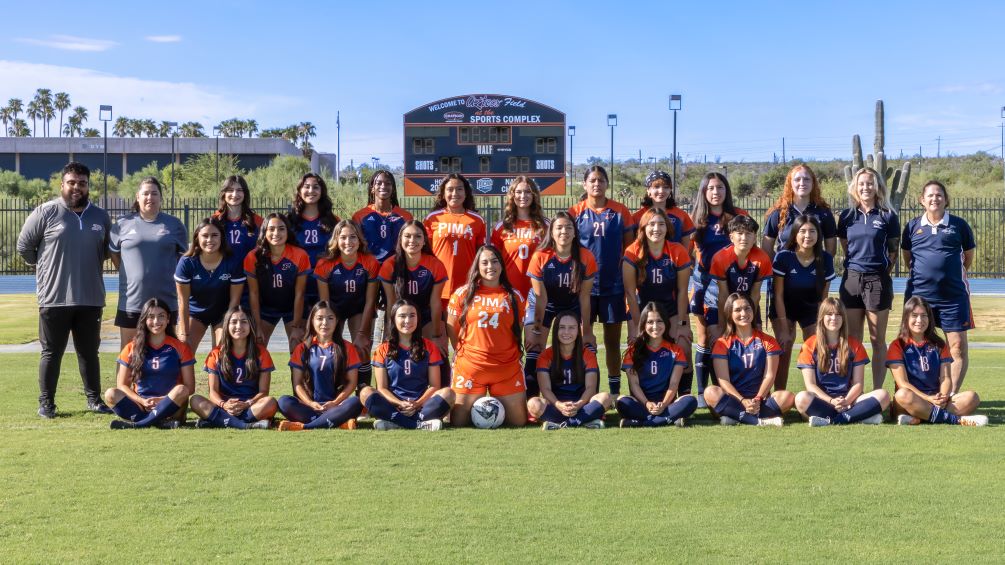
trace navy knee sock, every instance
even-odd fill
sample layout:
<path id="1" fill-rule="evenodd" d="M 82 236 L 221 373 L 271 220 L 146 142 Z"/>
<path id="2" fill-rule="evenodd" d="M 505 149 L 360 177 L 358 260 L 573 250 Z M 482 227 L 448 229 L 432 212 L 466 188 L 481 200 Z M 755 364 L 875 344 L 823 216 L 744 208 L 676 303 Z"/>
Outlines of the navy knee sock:
<path id="1" fill-rule="evenodd" d="M 620 394 L 620 388 L 621 380 L 620 373 L 616 375 L 609 375 L 608 380 L 610 392 L 612 395 L 616 395 Z"/>
<path id="2" fill-rule="evenodd" d="M 363 407 L 357 396 L 350 396 L 339 405 L 324 412 L 309 423 L 305 424 L 304 429 L 333 428 L 338 427 L 349 420 L 358 416 L 362 411 Z"/>
<path id="3" fill-rule="evenodd" d="M 372 417 L 377 419 L 389 421 L 401 427 L 409 429 L 415 429 L 418 424 L 418 416 L 406 416 L 397 410 L 393 404 L 379 393 L 374 393 L 366 400 L 366 407 Z"/>
<path id="4" fill-rule="evenodd" d="M 694 396 L 688 395 L 680 397 L 669 406 L 659 417 L 665 419 L 668 423 L 672 423 L 681 418 L 686 418 L 691 416 L 697 409 L 697 400 Z"/>
<path id="5" fill-rule="evenodd" d="M 128 397 L 124 397 L 111 407 L 112 411 L 118 416 L 124 420 L 131 422 L 135 422 L 142 419 L 147 414 L 137 404 Z"/>
<path id="6" fill-rule="evenodd" d="M 537 368 L 536 366 L 539 355 L 539 351 L 527 351 L 525 354 L 524 370 L 525 382 L 527 386 L 527 398 L 538 396 L 539 392 L 539 388 L 537 384 L 536 374 Z"/>
<path id="7" fill-rule="evenodd" d="M 296 397 L 285 395 L 278 399 L 279 410 L 287 420 L 303 423 L 307 423 L 315 419 L 317 416 L 316 412 L 302 403 Z"/>
<path id="8" fill-rule="evenodd" d="M 929 423 L 940 424 L 944 424 L 959 425 L 959 416 L 954 415 L 946 409 L 937 406 L 933 406 L 929 419 Z"/>
<path id="9" fill-rule="evenodd" d="M 806 410 L 806 416 L 813 416 L 825 418 L 832 418 L 835 414 L 835 410 L 831 404 L 815 396 L 814 396 Z"/>
<path id="10" fill-rule="evenodd" d="M 432 395 L 423 405 L 418 414 L 420 421 L 426 421 L 436 419 L 442 419 L 450 410 L 450 405 L 441 397 L 437 395 Z"/>
<path id="11" fill-rule="evenodd" d="M 587 404 L 580 408 L 576 415 L 568 420 L 570 426 L 578 426 L 601 418 L 605 411 L 603 405 L 596 401 L 590 401 Z"/>
<path id="12" fill-rule="evenodd" d="M 144 418 L 134 423 L 137 428 L 148 427 L 153 425 L 168 418 L 177 412 L 180 407 L 172 401 L 169 397 L 166 397 Z"/>
<path id="13" fill-rule="evenodd" d="M 233 416 L 220 407 L 214 407 L 209 416 L 206 420 L 219 427 L 227 427 L 239 429 L 247 429 L 247 424 L 238 416 Z"/>
<path id="14" fill-rule="evenodd" d="M 833 423 L 846 424 L 854 423 L 865 419 L 882 412 L 881 404 L 874 398 L 867 398 L 856 403 L 848 410 L 840 414 L 833 419 Z"/>
<path id="15" fill-rule="evenodd" d="M 617 400 L 616 405 L 616 411 L 624 418 L 645 421 L 651 416 L 643 404 L 633 397 L 625 396 Z"/>
<path id="16" fill-rule="evenodd" d="M 734 398 L 728 395 L 724 395 L 715 407 L 715 412 L 721 416 L 725 416 L 744 424 L 751 425 L 757 425 L 759 422 L 759 418 L 744 411 L 742 404 Z"/>
<path id="17" fill-rule="evenodd" d="M 372 367 L 370 361 L 363 361 L 360 365 L 357 370 L 358 379 L 357 388 L 361 388 L 364 386 L 371 386 L 372 378 Z"/>
<path id="18" fill-rule="evenodd" d="M 548 404 L 539 419 L 543 421 L 559 424 L 565 423 L 569 421 L 569 418 L 565 416 L 552 404 Z"/>
<path id="19" fill-rule="evenodd" d="M 695 346 L 694 373 L 697 383 L 697 391 L 700 395 L 708 385 L 708 374 L 711 369 L 711 359 L 708 350 L 700 346 Z"/>

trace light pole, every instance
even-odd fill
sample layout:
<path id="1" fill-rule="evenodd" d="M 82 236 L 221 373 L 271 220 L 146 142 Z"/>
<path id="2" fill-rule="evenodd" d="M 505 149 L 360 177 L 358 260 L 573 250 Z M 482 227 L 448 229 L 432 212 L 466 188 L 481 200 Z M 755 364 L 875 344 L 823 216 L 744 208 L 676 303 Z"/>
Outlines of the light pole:
<path id="1" fill-rule="evenodd" d="M 213 126 L 213 134 L 216 139 L 215 159 L 216 171 L 216 184 L 218 187 L 220 183 L 219 178 L 219 142 L 220 130 L 219 126 Z"/>
<path id="2" fill-rule="evenodd" d="M 99 120 L 104 123 L 104 139 L 103 162 L 103 175 L 104 179 L 103 198 L 103 208 L 107 209 L 108 205 L 107 200 L 107 171 L 108 167 L 107 152 L 107 128 L 108 122 L 112 120 L 113 109 L 111 105 L 100 105 L 99 110 Z"/>
<path id="3" fill-rule="evenodd" d="M 608 114 L 607 119 L 607 123 L 610 128 L 611 133 L 610 152 L 610 187 L 613 194 L 614 184 L 614 129 L 617 125 L 617 114 Z"/>
<path id="4" fill-rule="evenodd" d="M 1001 152 L 1003 163 L 1003 183 L 1005 183 L 1005 106 L 1002 106 L 1001 111 L 1001 117 L 1002 121 L 1001 130 L 1001 137 L 1002 141 Z"/>
<path id="5" fill-rule="evenodd" d="M 569 183 L 570 191 L 572 186 L 573 178 L 573 169 L 574 165 L 573 156 L 573 139 L 576 133 L 576 126 L 568 126 L 569 148 Z"/>
<path id="6" fill-rule="evenodd" d="M 380 158 L 376 157 L 370 157 L 373 162 L 373 168 L 375 172 L 378 168 Z"/>
<path id="7" fill-rule="evenodd" d="M 337 131 L 336 161 L 336 170 L 335 178 L 336 182 L 340 182 L 341 176 L 340 161 L 341 157 L 340 144 L 340 112 L 337 111 L 336 127 Z"/>
<path id="8" fill-rule="evenodd" d="M 672 167 L 673 189 L 673 195 L 676 199 L 677 183 L 677 149 L 676 145 L 677 133 L 677 112 L 681 110 L 682 102 L 682 96 L 679 94 L 671 94 L 669 100 L 669 108 L 673 113 L 673 148 Z"/>
<path id="9" fill-rule="evenodd" d="M 175 145 L 177 122 L 165 122 L 171 132 L 172 146 L 171 175 L 171 206 L 172 212 L 174 212 L 175 200 L 175 188 L 174 184 L 175 178 L 175 163 L 176 159 L 175 154 Z"/>

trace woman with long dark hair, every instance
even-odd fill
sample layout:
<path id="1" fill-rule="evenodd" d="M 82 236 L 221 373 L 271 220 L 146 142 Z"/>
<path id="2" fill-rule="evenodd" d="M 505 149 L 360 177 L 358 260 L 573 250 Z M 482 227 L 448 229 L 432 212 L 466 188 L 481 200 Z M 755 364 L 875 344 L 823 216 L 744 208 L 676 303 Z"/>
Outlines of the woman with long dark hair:
<path id="1" fill-rule="evenodd" d="M 258 232 L 263 220 L 252 208 L 250 190 L 244 177 L 240 175 L 231 175 L 222 182 L 219 194 L 219 208 L 212 214 L 212 218 L 222 222 L 224 229 L 224 238 L 235 256 L 242 260 L 254 249 L 258 238 Z M 248 296 L 246 291 L 243 296 Z"/>
<path id="2" fill-rule="evenodd" d="M 328 193 L 327 184 L 320 175 L 310 172 L 302 176 L 295 189 L 293 204 L 287 217 L 292 229 L 291 233 L 297 246 L 306 252 L 312 269 L 316 266 L 318 258 L 326 252 L 336 224 L 341 220 L 334 214 L 332 201 Z M 305 287 L 303 307 L 305 314 L 319 298 L 317 280 L 308 276 Z"/>
<path id="3" fill-rule="evenodd" d="M 444 309 L 454 291 L 463 285 L 475 257 L 476 250 L 486 242 L 487 228 L 483 218 L 477 213 L 472 188 L 467 178 L 457 173 L 452 173 L 442 179 L 434 199 L 432 210 L 423 221 L 429 240 L 429 244 L 434 254 L 444 265 L 448 277 L 447 284 L 443 286 L 441 298 Z"/>
<path id="4" fill-rule="evenodd" d="M 378 170 L 371 176 L 368 187 L 368 205 L 353 213 L 352 219 L 362 230 L 371 253 L 381 262 L 393 255 L 399 231 L 405 223 L 413 220 L 412 214 L 399 206 L 396 184 L 393 174 L 386 170 Z"/>
<path id="5" fill-rule="evenodd" d="M 641 220 L 643 214 L 651 209 L 664 211 L 668 218 L 673 235 L 671 241 L 681 244 L 686 249 L 690 248 L 691 238 L 695 230 L 694 223 L 690 216 L 679 207 L 675 198 L 674 182 L 670 174 L 662 170 L 654 170 L 645 177 L 646 194 L 641 201 L 640 209 L 633 213 L 633 221 L 640 230 L 642 225 Z"/>
<path id="6" fill-rule="evenodd" d="M 543 239 L 548 225 L 542 210 L 539 190 L 535 182 L 529 177 L 520 175 L 514 178 L 509 186 L 501 220 L 495 225 L 490 238 L 491 243 L 503 253 L 507 274 L 511 282 L 520 293 L 527 296 L 531 288 L 531 283 L 527 271 L 533 254 Z"/>

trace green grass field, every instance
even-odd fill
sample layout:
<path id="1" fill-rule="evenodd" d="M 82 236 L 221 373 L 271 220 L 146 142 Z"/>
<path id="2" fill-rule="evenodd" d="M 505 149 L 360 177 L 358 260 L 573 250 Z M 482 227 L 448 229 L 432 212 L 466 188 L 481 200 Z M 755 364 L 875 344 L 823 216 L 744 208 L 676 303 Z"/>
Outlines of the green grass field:
<path id="1" fill-rule="evenodd" d="M 441 433 L 350 431 L 284 432 L 177 429 L 109 432 L 109 418 L 86 413 L 74 358 L 66 357 L 57 401 L 62 416 L 53 422 L 37 418 L 37 354 L 0 354 L 0 560 L 7 562 L 463 562 L 880 562 L 1000 561 L 1005 550 L 1002 470 L 1005 466 L 1005 383 L 998 377 L 1005 368 L 1005 354 L 975 349 L 967 384 L 981 393 L 993 425 L 980 429 L 942 426 L 899 427 L 891 425 L 811 429 L 790 414 L 785 429 L 722 428 L 701 410 L 689 428 L 542 432 L 536 427 L 517 430 L 446 430 Z M 279 370 L 273 395 L 289 392 L 287 372 Z M 110 387 L 113 355 L 101 356 Z"/>

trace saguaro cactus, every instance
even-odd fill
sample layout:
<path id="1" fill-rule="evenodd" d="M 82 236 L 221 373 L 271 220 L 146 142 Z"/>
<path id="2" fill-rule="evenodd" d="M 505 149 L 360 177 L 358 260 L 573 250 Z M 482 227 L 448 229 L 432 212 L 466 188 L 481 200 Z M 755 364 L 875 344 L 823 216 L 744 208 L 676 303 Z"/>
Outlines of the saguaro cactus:
<path id="1" fill-rule="evenodd" d="M 865 166 L 872 168 L 881 174 L 889 191 L 890 200 L 895 210 L 899 211 L 904 198 L 908 190 L 911 167 L 910 162 L 905 162 L 902 168 L 895 171 L 887 165 L 884 147 L 885 143 L 884 132 L 884 108 L 882 100 L 877 100 L 875 114 L 875 129 L 874 150 L 873 154 L 867 155 L 863 162 L 860 135 L 854 135 L 852 141 L 852 151 L 853 155 L 852 164 L 845 166 L 844 171 L 846 182 L 850 184 L 856 173 Z"/>

